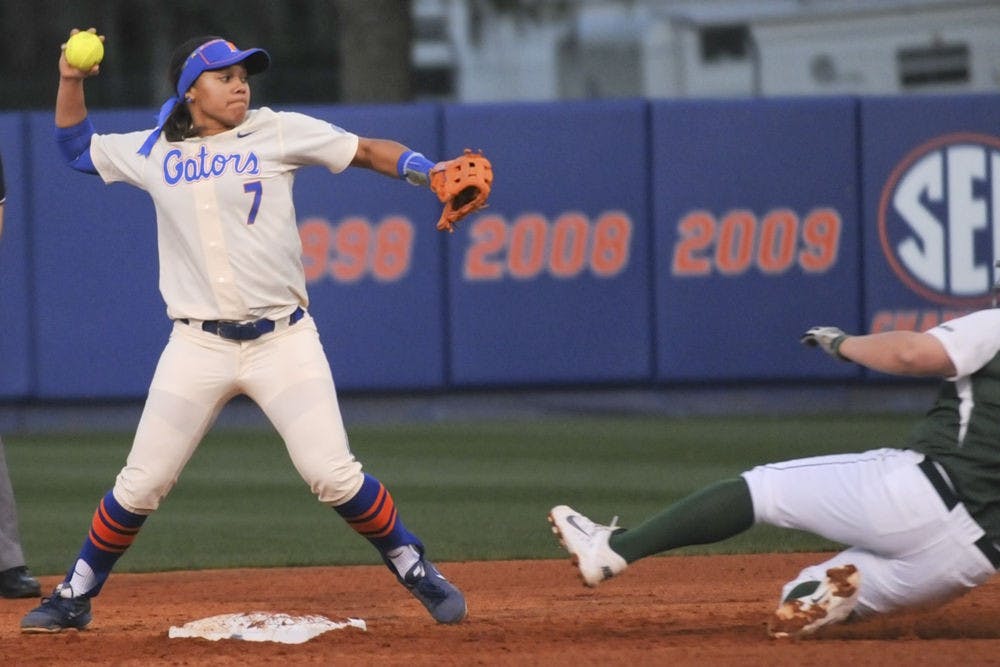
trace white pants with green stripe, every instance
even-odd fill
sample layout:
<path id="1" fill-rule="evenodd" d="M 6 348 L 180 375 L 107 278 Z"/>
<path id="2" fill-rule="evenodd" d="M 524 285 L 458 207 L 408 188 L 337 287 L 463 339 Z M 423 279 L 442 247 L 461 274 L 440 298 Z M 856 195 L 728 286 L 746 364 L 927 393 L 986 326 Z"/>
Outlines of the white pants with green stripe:
<path id="1" fill-rule="evenodd" d="M 914 451 L 886 448 L 860 453 L 806 458 L 758 466 L 744 473 L 753 501 L 756 522 L 807 531 L 850 547 L 824 562 L 807 567 L 783 588 L 782 597 L 802 581 L 822 580 L 828 568 L 850 563 L 857 567 L 861 575 L 860 592 L 855 612 L 861 616 L 947 601 L 987 581 L 995 571 L 992 563 L 975 544 L 985 533 L 960 502 L 951 511 L 918 465 L 925 457 Z"/>

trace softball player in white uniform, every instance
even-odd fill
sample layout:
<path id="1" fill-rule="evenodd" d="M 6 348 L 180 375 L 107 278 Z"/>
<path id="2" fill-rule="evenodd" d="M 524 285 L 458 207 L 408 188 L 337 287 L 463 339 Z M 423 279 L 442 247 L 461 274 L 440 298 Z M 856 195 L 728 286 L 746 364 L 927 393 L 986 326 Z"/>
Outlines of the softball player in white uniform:
<path id="1" fill-rule="evenodd" d="M 146 517 L 158 507 L 224 405 L 237 394 L 246 394 L 262 408 L 284 441 L 296 469 L 322 503 L 328 504 L 374 545 L 398 580 L 442 623 L 460 622 L 466 615 L 465 597 L 425 558 L 423 544 L 404 525 L 386 488 L 365 472 L 349 448 L 329 365 L 308 307 L 300 243 L 292 197 L 293 172 L 306 165 L 324 165 L 334 174 L 354 165 L 424 183 L 432 162 L 394 141 L 363 138 L 306 115 L 250 108 L 249 76 L 268 68 L 270 57 L 261 49 L 241 50 L 222 38 L 204 37 L 180 46 L 172 62 L 172 83 L 177 94 L 162 106 L 156 130 L 124 134 L 97 135 L 87 117 L 82 80 L 98 71 L 80 72 L 61 59 L 56 111 L 56 139 L 69 164 L 80 171 L 98 174 L 106 182 L 126 182 L 148 192 L 156 207 L 161 291 L 174 327 L 157 366 L 131 450 L 113 488 L 101 500 L 79 555 L 56 591 L 21 621 L 24 632 L 57 632 L 65 628 L 83 628 L 90 620 L 90 599 L 100 591 L 115 562 L 134 540 Z"/>
<path id="2" fill-rule="evenodd" d="M 829 623 L 945 601 L 987 581 L 1000 565 L 1000 420 L 1000 309 L 988 309 L 946 322 L 924 333 L 900 331 L 850 337 L 836 327 L 814 327 L 803 336 L 804 343 L 819 346 L 833 356 L 884 372 L 909 375 L 936 375 L 946 378 L 937 400 L 903 448 L 884 448 L 860 453 L 800 459 L 754 467 L 739 478 L 718 483 L 683 499 L 629 531 L 598 525 L 566 505 L 553 508 L 549 517 L 553 530 L 573 556 L 585 583 L 591 587 L 623 571 L 631 562 L 669 549 L 724 540 L 758 523 L 809 531 L 850 547 L 824 562 L 806 568 L 783 588 L 781 600 L 768 626 L 773 637 L 806 635 Z"/>

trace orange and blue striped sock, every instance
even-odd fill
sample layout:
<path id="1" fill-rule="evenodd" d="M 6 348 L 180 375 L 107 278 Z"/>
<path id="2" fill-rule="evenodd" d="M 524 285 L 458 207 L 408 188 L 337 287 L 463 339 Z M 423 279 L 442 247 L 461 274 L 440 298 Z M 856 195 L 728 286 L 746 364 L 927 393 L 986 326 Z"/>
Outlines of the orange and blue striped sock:
<path id="1" fill-rule="evenodd" d="M 97 596 L 116 562 L 133 542 L 147 516 L 131 512 L 122 507 L 113 496 L 113 492 L 109 491 L 102 499 L 94 514 L 88 536 L 84 542 L 74 566 L 67 574 L 65 582 L 71 584 L 75 595 L 90 597 Z"/>
<path id="2" fill-rule="evenodd" d="M 399 516 L 392 496 L 380 481 L 371 475 L 365 474 L 362 487 L 351 500 L 334 508 L 355 531 L 370 541 L 379 551 L 385 560 L 387 552 L 411 544 L 422 554 L 423 546 L 419 539 L 406 528 Z"/>

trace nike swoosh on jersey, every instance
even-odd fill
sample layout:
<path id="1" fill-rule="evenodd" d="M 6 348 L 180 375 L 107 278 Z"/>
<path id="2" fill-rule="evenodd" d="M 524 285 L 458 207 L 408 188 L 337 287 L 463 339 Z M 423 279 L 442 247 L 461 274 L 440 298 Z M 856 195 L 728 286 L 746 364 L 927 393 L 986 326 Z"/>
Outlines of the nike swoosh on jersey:
<path id="1" fill-rule="evenodd" d="M 252 134 L 256 132 L 256 130 L 251 130 L 253 131 L 241 132 L 237 132 L 237 138 L 243 138 Z"/>

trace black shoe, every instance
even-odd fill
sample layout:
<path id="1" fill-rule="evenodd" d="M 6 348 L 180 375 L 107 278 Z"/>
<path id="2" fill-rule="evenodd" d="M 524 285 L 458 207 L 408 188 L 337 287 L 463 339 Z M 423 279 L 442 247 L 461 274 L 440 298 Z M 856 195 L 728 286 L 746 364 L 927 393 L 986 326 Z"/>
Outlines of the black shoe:
<path id="1" fill-rule="evenodd" d="M 8 569 L 0 572 L 0 595 L 4 598 L 27 598 L 40 596 L 41 588 L 38 580 L 31 576 L 26 566 L 21 566 Z"/>

